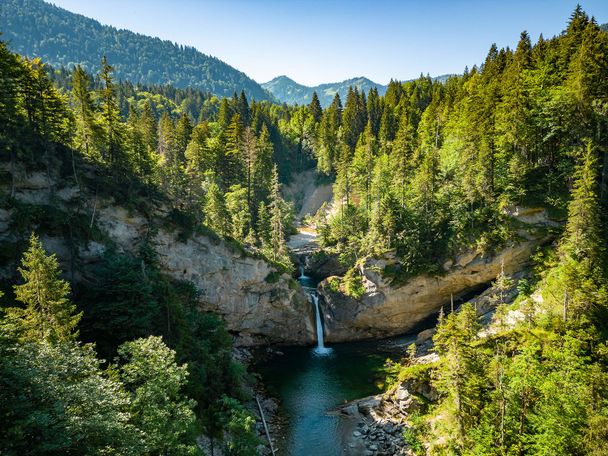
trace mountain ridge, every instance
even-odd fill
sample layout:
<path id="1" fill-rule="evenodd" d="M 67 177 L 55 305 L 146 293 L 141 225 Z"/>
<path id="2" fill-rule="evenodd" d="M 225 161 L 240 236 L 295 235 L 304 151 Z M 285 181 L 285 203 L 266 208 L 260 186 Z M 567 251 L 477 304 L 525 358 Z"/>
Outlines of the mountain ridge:
<path id="1" fill-rule="evenodd" d="M 337 92 L 343 101 L 344 100 L 350 86 L 355 87 L 367 93 L 373 86 L 377 88 L 380 95 L 384 95 L 388 86 L 377 83 L 363 76 L 350 78 L 343 81 L 326 83 L 321 84 L 314 86 L 308 86 L 299 83 L 285 75 L 280 75 L 267 82 L 261 84 L 261 86 L 281 102 L 300 105 L 309 103 L 312 98 L 312 94 L 316 91 L 322 106 L 327 108 Z"/>
<path id="2" fill-rule="evenodd" d="M 275 98 L 284 103 L 301 105 L 311 103 L 313 91 L 317 93 L 321 106 L 325 108 L 330 105 L 336 93 L 339 93 L 341 99 L 344 103 L 349 88 L 354 87 L 366 93 L 373 87 L 377 88 L 379 95 L 385 95 L 388 85 L 379 84 L 364 76 L 360 76 L 347 79 L 343 81 L 326 83 L 321 84 L 314 86 L 308 86 L 297 82 L 291 78 L 285 75 L 280 75 L 267 82 L 260 85 Z M 436 77 L 432 77 L 433 81 L 445 82 L 452 74 L 445 74 Z M 402 82 L 409 82 L 415 79 L 411 79 Z"/>
<path id="3" fill-rule="evenodd" d="M 78 64 L 94 74 L 99 70 L 102 54 L 106 55 L 110 64 L 115 68 L 116 77 L 133 83 L 156 84 L 168 84 L 180 88 L 192 87 L 220 96 L 230 96 L 243 90 L 249 98 L 260 100 L 272 100 L 271 96 L 255 81 L 244 73 L 218 58 L 204 53 L 191 46 L 181 45 L 174 42 L 103 24 L 97 20 L 67 10 L 41 0 L 3 0 L 0 10 L 0 29 L 3 41 L 8 41 L 9 49 L 29 57 L 39 57 L 51 65 L 71 67 Z"/>

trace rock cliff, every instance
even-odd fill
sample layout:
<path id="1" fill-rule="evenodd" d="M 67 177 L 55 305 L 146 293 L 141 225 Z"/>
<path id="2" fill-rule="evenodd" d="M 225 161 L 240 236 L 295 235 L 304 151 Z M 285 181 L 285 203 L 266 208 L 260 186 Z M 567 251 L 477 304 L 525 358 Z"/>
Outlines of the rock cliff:
<path id="1" fill-rule="evenodd" d="M 365 290 L 364 294 L 359 300 L 331 291 L 326 280 L 320 284 L 320 292 L 323 297 L 322 307 L 325 319 L 325 331 L 326 341 L 331 342 L 371 338 L 386 337 L 403 333 L 413 329 L 417 324 L 438 311 L 443 306 L 450 303 L 451 295 L 456 299 L 472 290 L 485 286 L 495 280 L 503 265 L 506 274 L 511 275 L 523 269 L 537 247 L 550 239 L 543 227 L 554 226 L 555 222 L 549 219 L 545 211 L 541 209 L 526 209 L 518 208 L 510 213 L 523 225 L 519 240 L 490 255 L 483 256 L 474 252 L 467 252 L 443 264 L 444 273 L 436 276 L 422 275 L 411 278 L 405 284 L 398 286 L 391 285 L 391 280 L 383 276 L 381 272 L 392 260 L 383 259 L 377 260 L 369 259 L 359 266 Z"/>
<path id="2" fill-rule="evenodd" d="M 136 250 L 145 236 L 153 236 L 150 240 L 156 249 L 163 272 L 176 279 L 191 281 L 200 293 L 200 309 L 220 314 L 226 321 L 228 329 L 235 334 L 237 345 L 254 345 L 264 343 L 305 344 L 314 342 L 314 317 L 312 307 L 298 284 L 286 274 L 282 274 L 264 260 L 248 254 L 227 242 L 213 236 L 195 233 L 185 236 L 168 221 L 169 210 L 161 205 L 153 206 L 153 210 L 128 209 L 118 204 L 110 197 L 98 198 L 76 186 L 62 186 L 62 180 L 54 177 L 49 179 L 46 173 L 27 173 L 23 170 L 16 170 L 11 177 L 12 188 L 0 186 L 0 192 L 8 202 L 0 210 L 0 247 L 13 245 L 25 235 L 14 226 L 18 211 L 55 211 L 59 214 L 75 214 L 86 220 L 94 219 L 95 225 L 101 232 L 96 241 L 89 240 L 74 249 L 69 240 L 61 231 L 48 230 L 41 234 L 42 242 L 49 251 L 56 253 L 68 275 L 75 280 L 111 245 L 120 251 L 131 252 Z M 5 263 L 0 269 L 0 276 L 6 278 L 14 274 L 16 264 Z M 82 266 L 75 272 L 75 264 Z M 11 173 L 6 166 L 4 172 Z M 8 198 L 10 192 L 15 199 Z"/>

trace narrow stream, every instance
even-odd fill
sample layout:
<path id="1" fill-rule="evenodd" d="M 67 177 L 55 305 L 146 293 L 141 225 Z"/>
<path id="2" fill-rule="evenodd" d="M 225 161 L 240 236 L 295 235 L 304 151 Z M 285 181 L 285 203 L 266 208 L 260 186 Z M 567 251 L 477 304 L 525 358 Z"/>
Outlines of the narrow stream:
<path id="1" fill-rule="evenodd" d="M 316 306 L 318 342 L 317 347 L 284 347 L 281 353 L 259 363 L 256 367 L 270 393 L 281 400 L 282 408 L 289 422 L 280 440 L 274 443 L 279 456 L 332 456 L 349 455 L 347 439 L 353 431 L 353 422 L 343 417 L 326 412 L 345 402 L 380 392 L 384 364 L 389 355 L 379 349 L 380 341 L 343 343 L 325 347 L 323 340 L 322 316 L 318 310 L 317 281 L 304 275 L 303 270 L 298 280 L 311 297 L 312 305 Z M 413 336 L 403 336 L 398 341 L 414 340 Z"/>

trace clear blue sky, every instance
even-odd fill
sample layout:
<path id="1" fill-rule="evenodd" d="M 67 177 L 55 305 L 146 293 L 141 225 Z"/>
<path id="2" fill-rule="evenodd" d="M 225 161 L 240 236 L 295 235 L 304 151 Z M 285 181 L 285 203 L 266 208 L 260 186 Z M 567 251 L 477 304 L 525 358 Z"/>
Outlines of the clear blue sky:
<path id="1" fill-rule="evenodd" d="M 54 4 L 114 26 L 196 47 L 202 52 L 216 56 L 262 83 L 282 73 L 306 85 L 338 81 L 357 76 L 365 76 L 379 83 L 386 83 L 392 78 L 403 80 L 417 77 L 421 72 L 436 75 L 461 72 L 465 66 L 482 62 L 492 41 L 500 47 L 516 45 L 520 32 L 526 29 L 535 41 L 542 32 L 546 38 L 559 33 L 565 28 L 568 17 L 577 4 L 576 0 L 535 0 L 472 1 L 449 0 L 413 1 L 308 0 L 51 0 Z M 602 23 L 608 22 L 608 0 L 579 0 L 585 11 Z"/>

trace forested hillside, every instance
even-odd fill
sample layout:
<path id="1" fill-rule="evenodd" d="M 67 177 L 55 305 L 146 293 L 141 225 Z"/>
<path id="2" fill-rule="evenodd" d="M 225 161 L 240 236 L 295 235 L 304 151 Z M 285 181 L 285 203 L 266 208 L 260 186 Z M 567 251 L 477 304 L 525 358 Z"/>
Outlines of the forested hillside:
<path id="1" fill-rule="evenodd" d="M 396 286 L 416 274 L 444 275 L 441 263 L 466 250 L 485 256 L 507 244 L 521 242 L 527 235 L 511 216 L 517 206 L 542 207 L 565 222 L 556 242 L 536 252 L 530 273 L 519 280 L 500 272 L 487 299 L 493 308 L 491 322 L 480 320 L 476 301 L 456 309 L 448 303 L 440 315 L 431 353 L 417 360 L 417 346 L 413 344 L 391 377 L 388 395 L 397 395 L 406 408 L 404 440 L 414 454 L 503 455 L 507 454 L 600 455 L 608 453 L 608 357 L 608 273 L 606 217 L 608 201 L 608 35 L 577 6 L 561 36 L 533 41 L 524 31 L 515 50 L 491 47 L 483 64 L 438 85 L 425 78 L 405 85 L 391 84 L 383 100 L 352 91 L 342 111 L 337 101 L 322 116 L 317 154 L 320 169 L 336 175 L 335 191 L 337 211 L 326 220 L 318 216 L 325 248 L 355 266 L 341 278 L 330 279 L 332 291 L 358 298 L 377 289 L 367 287 L 369 276 L 379 272 Z M 370 256 L 393 258 L 397 259 L 362 276 L 363 258 Z M 518 295 L 514 303 L 508 303 L 507 292 Z"/>
<path id="2" fill-rule="evenodd" d="M 95 78 L 78 65 L 71 73 L 46 67 L 42 61 L 13 54 L 0 44 L 0 140 L 3 190 L 0 196 L 3 225 L 3 314 L 0 326 L 2 397 L 0 413 L 5 424 L 0 435 L 0 447 L 8 454 L 56 452 L 142 454 L 171 452 L 195 454 L 194 436 L 201 432 L 234 454 L 253 454 L 258 443 L 249 413 L 244 407 L 243 368 L 232 360 L 230 336 L 218 316 L 199 312 L 197 292 L 191 283 L 174 280 L 162 272 L 152 239 L 154 230 L 130 253 L 119 251 L 96 224 L 96 206 L 84 208 L 86 194 L 145 212 L 166 211 L 163 223 L 178 227 L 184 237 L 193 232 L 205 234 L 217 243 L 218 233 L 244 255 L 256 255 L 284 270 L 291 267 L 285 247 L 285 236 L 291 225 L 292 209 L 281 197 L 277 160 L 283 161 L 282 176 L 312 164 L 289 110 L 260 102 L 249 103 L 245 94 L 215 102 L 196 91 L 115 83 L 112 66 L 104 59 Z M 44 251 L 37 234 L 65 239 L 74 253 L 90 242 L 103 244 L 108 248 L 94 266 L 71 262 L 71 286 L 61 276 L 57 259 Z M 50 182 L 50 194 L 42 202 L 15 195 L 17 174 L 42 172 Z M 70 208 L 52 191 L 65 178 L 80 196 Z M 23 263 L 17 271 L 17 258 L 23 254 Z M 190 117 L 194 105 L 198 121 Z M 82 342 L 95 342 L 95 348 Z"/>
<path id="3" fill-rule="evenodd" d="M 0 6 L 0 31 L 12 50 L 25 56 L 42 58 L 46 63 L 56 66 L 72 67 L 78 64 L 90 72 L 95 71 L 104 55 L 114 64 L 117 78 L 135 83 L 154 84 L 170 84 L 180 88 L 194 88 L 220 96 L 230 96 L 235 92 L 245 91 L 248 97 L 258 100 L 266 100 L 270 98 L 261 86 L 241 72 L 218 59 L 204 54 L 192 47 L 185 46 L 101 24 L 94 20 L 65 10 L 40 0 L 4 0 Z"/>
<path id="4" fill-rule="evenodd" d="M 293 229 L 294 207 L 282 197 L 281 186 L 296 173 L 315 168 L 318 181 L 333 183 L 334 200 L 307 221 L 318 230 L 322 254 L 336 259 L 345 274 L 326 281 L 329 291 L 355 301 L 368 291 L 362 271 L 366 258 L 390 258 L 372 271 L 396 288 L 415 276 L 445 274 L 444 265 L 463 251 L 486 256 L 507 244 L 520 242 L 528 234 L 511 215 L 520 206 L 540 207 L 562 222 L 551 235 L 560 240 L 536 254 L 532 274 L 517 285 L 520 296 L 512 309 L 504 306 L 502 291 L 497 294 L 493 330 L 482 336 L 473 306 L 441 316 L 434 341 L 437 357 L 428 365 L 415 365 L 413 354 L 394 369 L 392 381 L 423 381 L 438 394 L 410 416 L 405 437 L 413 452 L 439 454 L 563 454 L 602 455 L 608 452 L 608 347 L 608 263 L 606 257 L 608 190 L 608 34 L 578 6 L 560 36 L 534 40 L 524 31 L 515 50 L 491 45 L 485 61 L 441 82 L 425 77 L 403 83 L 392 81 L 383 95 L 375 88 L 336 93 L 324 110 L 318 95 L 299 107 L 260 101 L 252 86 L 234 93 L 239 78 L 213 89 L 193 83 L 199 73 L 179 59 L 207 60 L 193 51 L 115 30 L 34 0 L 2 4 L 2 20 L 19 25 L 12 47 L 39 42 L 43 55 L 61 55 L 55 66 L 11 52 L 5 42 L 0 43 L 0 212 L 6 237 L 1 246 L 0 389 L 0 451 L 7 454 L 198 454 L 195 437 L 203 434 L 229 455 L 256 455 L 258 445 L 252 416 L 243 405 L 248 399 L 245 372 L 231 357 L 231 335 L 217 315 L 201 312 L 199 294 L 192 283 L 164 274 L 153 238 L 165 223 L 187 242 L 193 232 L 228 247 L 242 258 L 255 258 L 273 270 L 262 281 L 270 287 L 294 269 L 285 241 Z M 100 200 L 122 207 L 127 214 L 157 215 L 131 251 L 123 251 L 97 224 Z M 66 241 L 70 275 L 40 242 L 49 233 Z M 125 64 L 127 54 L 140 55 L 154 43 L 178 59 Z M 78 263 L 77 254 L 84 243 L 104 246 L 95 261 Z M 63 29 L 48 44 L 34 21 Z M 16 182 L 20 175 L 34 175 L 46 182 L 28 181 L 28 194 L 20 193 Z M 504 291 L 510 278 L 501 273 L 494 286 Z M 224 77 L 209 68 L 207 85 Z M 90 60 L 73 59 L 66 53 L 75 49 Z M 302 290 L 287 277 L 283 288 Z M 99 49 L 100 55 L 87 56 L 87 45 Z M 6 6 L 25 10 L 8 16 Z M 68 182 L 60 190 L 53 178 Z"/>
<path id="5" fill-rule="evenodd" d="M 335 175 L 334 193 L 338 211 L 327 220 L 320 220 L 322 242 L 329 251 L 333 250 L 353 264 L 362 257 L 395 250 L 400 263 L 387 272 L 401 279 L 422 272 L 439 272 L 441 263 L 456 252 L 471 248 L 487 252 L 518 236 L 517 227 L 509 221 L 508 210 L 516 205 L 540 205 L 565 218 L 573 171 L 589 146 L 599 161 L 597 166 L 602 204 L 606 202 L 608 176 L 604 165 L 607 136 L 606 105 L 608 62 L 606 55 L 607 34 L 578 9 L 563 35 L 550 39 L 540 38 L 534 45 L 525 31 L 515 50 L 491 47 L 483 65 L 467 69 L 462 76 L 449 78 L 445 83 L 435 83 L 427 77 L 403 84 L 392 82 L 383 98 L 372 91 L 367 95 L 351 89 L 343 107 L 338 97 L 317 119 L 314 149 L 319 172 Z"/>

